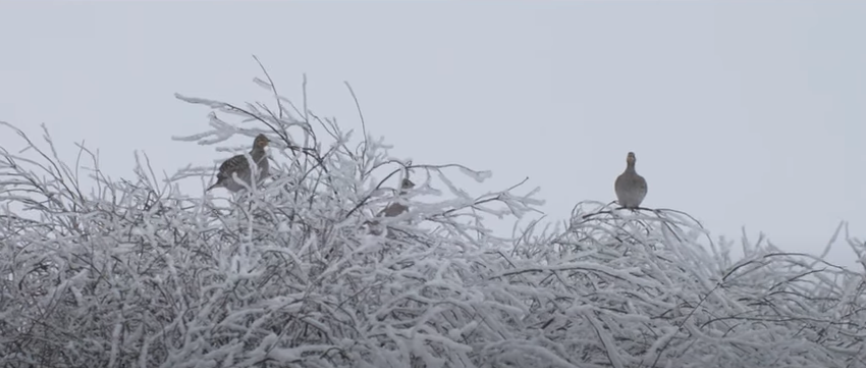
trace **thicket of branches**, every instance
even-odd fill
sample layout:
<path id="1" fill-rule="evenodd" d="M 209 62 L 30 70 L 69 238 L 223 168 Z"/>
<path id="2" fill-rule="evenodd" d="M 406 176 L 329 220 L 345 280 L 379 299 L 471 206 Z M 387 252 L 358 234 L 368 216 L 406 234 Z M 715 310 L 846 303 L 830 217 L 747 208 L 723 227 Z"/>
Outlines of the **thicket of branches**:
<path id="1" fill-rule="evenodd" d="M 180 100 L 211 107 L 209 131 L 174 139 L 213 145 L 240 134 L 246 143 L 261 132 L 271 137 L 272 176 L 262 186 L 232 196 L 232 201 L 218 206 L 209 194 L 183 194 L 176 184 L 184 180 L 212 180 L 213 167 L 187 167 L 161 180 L 145 160 L 137 160 L 134 178 L 113 180 L 98 170 L 98 158 L 83 146 L 72 164 L 57 154 L 47 129 L 39 142 L 6 122 L 4 130 L 18 134 L 28 147 L 27 152 L 0 152 L 0 367 L 701 367 L 866 367 L 866 270 L 847 271 L 813 256 L 785 253 L 762 240 L 742 240 L 745 257 L 730 257 L 731 242 L 702 247 L 706 233 L 693 219 L 674 211 L 627 211 L 592 202 L 579 203 L 569 221 L 543 229 L 533 221 L 504 239 L 485 226 L 486 215 L 520 219 L 543 203 L 520 185 L 474 196 L 455 186 L 448 177 L 466 175 L 481 182 L 490 175 L 457 165 L 417 164 L 389 156 L 385 143 L 366 134 L 354 140 L 334 122 L 280 97 L 270 79 L 255 81 L 275 96 L 275 103 L 238 105 L 177 95 Z M 409 211 L 395 217 L 375 217 L 384 206 L 396 200 L 409 205 Z M 409 174 L 417 186 L 398 197 L 399 180 Z M 848 243 L 864 260 L 866 245 L 845 233 Z"/>

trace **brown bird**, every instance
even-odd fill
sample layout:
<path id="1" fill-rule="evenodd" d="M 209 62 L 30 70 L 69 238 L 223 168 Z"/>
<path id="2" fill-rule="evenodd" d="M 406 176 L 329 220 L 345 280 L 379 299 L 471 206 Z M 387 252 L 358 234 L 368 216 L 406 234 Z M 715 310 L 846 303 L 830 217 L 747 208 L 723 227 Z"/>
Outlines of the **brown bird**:
<path id="1" fill-rule="evenodd" d="M 632 152 L 627 153 L 627 166 L 625 170 L 615 181 L 615 190 L 617 198 L 617 202 L 623 207 L 633 209 L 639 207 L 646 196 L 648 191 L 647 181 L 635 171 L 636 155 Z"/>
<path id="2" fill-rule="evenodd" d="M 400 215 L 408 210 L 408 206 L 399 203 L 395 201 L 378 213 L 376 217 L 394 217 Z M 383 227 L 378 220 L 370 220 L 365 222 L 368 227 L 368 233 L 375 235 L 381 235 L 383 231 Z M 401 183 L 400 196 L 405 195 L 408 190 L 414 187 L 414 183 L 407 178 L 404 178 Z"/>
<path id="3" fill-rule="evenodd" d="M 232 157 L 224 161 L 220 166 L 216 176 L 217 182 L 205 190 L 208 191 L 217 187 L 222 187 L 227 189 L 232 192 L 237 192 L 245 188 L 243 184 L 234 179 L 235 174 L 238 179 L 249 186 L 251 186 L 252 171 L 245 155 L 241 154 Z M 252 149 L 249 154 L 256 165 L 258 169 L 257 184 L 269 175 L 269 163 L 265 154 L 265 147 L 269 144 L 270 140 L 263 134 L 259 134 L 254 140 Z"/>
<path id="4" fill-rule="evenodd" d="M 384 216 L 387 217 L 394 217 L 408 210 L 408 206 L 396 202 L 395 201 L 378 213 L 378 217 Z M 408 178 L 404 178 L 401 183 L 401 189 L 399 193 L 400 196 L 405 195 L 409 189 L 414 188 L 414 183 L 410 180 Z"/>

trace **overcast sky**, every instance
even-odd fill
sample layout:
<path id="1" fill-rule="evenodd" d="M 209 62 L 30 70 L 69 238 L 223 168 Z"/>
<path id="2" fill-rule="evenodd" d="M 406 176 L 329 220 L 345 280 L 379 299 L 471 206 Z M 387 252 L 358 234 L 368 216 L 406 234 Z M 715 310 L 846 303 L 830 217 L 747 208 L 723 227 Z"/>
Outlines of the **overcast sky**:
<path id="1" fill-rule="evenodd" d="M 821 1 L 807 2 L 531 2 L 216 2 L 0 2 L 0 118 L 39 137 L 39 124 L 45 122 L 65 152 L 74 152 L 72 142 L 86 140 L 87 146 L 100 149 L 104 169 L 115 176 L 132 174 L 133 150 L 145 150 L 158 170 L 172 171 L 190 162 L 205 166 L 226 155 L 209 146 L 173 141 L 170 137 L 207 131 L 207 109 L 175 100 L 174 93 L 241 103 L 270 97 L 250 80 L 261 73 L 251 55 L 260 56 L 285 96 L 300 102 L 302 73 L 308 74 L 310 106 L 321 115 L 336 116 L 345 128 L 360 128 L 354 104 L 342 81 L 350 82 L 358 95 L 370 131 L 395 145 L 392 154 L 422 163 L 460 163 L 495 173 L 487 188 L 505 187 L 529 176 L 531 184 L 541 186 L 545 213 L 562 220 L 579 200 L 612 201 L 614 178 L 623 171 L 628 150 L 637 153 L 637 171 L 648 179 L 649 191 L 644 206 L 683 210 L 699 218 L 716 235 L 739 237 L 743 225 L 754 239 L 761 230 L 782 248 L 819 254 L 842 219 L 850 222 L 851 234 L 866 240 L 866 32 L 866 3 Z M 829 260 L 853 266 L 849 247 L 840 241 Z M 0 144 L 9 145 L 13 138 L 0 135 Z"/>

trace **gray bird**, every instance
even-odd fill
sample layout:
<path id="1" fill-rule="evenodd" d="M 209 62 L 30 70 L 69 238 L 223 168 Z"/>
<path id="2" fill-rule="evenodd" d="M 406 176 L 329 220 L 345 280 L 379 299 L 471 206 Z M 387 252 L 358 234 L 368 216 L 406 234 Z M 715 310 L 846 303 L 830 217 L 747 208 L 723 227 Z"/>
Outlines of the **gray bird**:
<path id="1" fill-rule="evenodd" d="M 615 181 L 615 190 L 617 197 L 617 201 L 622 207 L 633 209 L 639 207 L 646 196 L 648 189 L 646 180 L 636 172 L 635 167 L 636 157 L 633 152 L 629 152 L 627 156 L 627 166 L 625 170 Z"/>
<path id="2" fill-rule="evenodd" d="M 394 217 L 408 210 L 408 207 L 404 205 L 397 202 L 394 202 L 378 213 L 378 216 Z M 405 195 L 408 190 L 414 187 L 414 183 L 410 180 L 408 178 L 404 178 L 401 183 L 401 187 L 400 196 Z"/>
<path id="3" fill-rule="evenodd" d="M 205 190 L 207 191 L 219 187 L 223 187 L 232 192 L 237 192 L 245 188 L 242 183 L 238 183 L 234 178 L 235 174 L 239 179 L 251 187 L 251 172 L 249 162 L 243 153 L 230 158 L 223 162 L 220 166 L 216 176 L 217 182 Z M 252 149 L 249 154 L 258 168 L 259 172 L 257 184 L 269 175 L 269 163 L 265 154 L 265 148 L 270 142 L 268 138 L 263 134 L 259 134 L 254 140 Z"/>

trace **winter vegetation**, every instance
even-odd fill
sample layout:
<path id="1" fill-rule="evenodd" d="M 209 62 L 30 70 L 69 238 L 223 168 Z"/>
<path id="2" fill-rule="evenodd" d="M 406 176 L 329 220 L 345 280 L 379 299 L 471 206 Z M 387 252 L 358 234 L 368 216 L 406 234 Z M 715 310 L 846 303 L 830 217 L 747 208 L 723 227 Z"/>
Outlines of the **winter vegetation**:
<path id="1" fill-rule="evenodd" d="M 816 256 L 783 252 L 764 240 L 712 241 L 700 224 L 682 212 L 654 209 L 624 210 L 610 204 L 588 201 L 577 204 L 569 219 L 558 222 L 535 216 L 543 202 L 526 183 L 474 195 L 454 185 L 454 177 L 467 176 L 482 183 L 491 174 L 454 163 L 417 163 L 390 156 L 385 142 L 368 133 L 362 115 L 358 129 L 348 130 L 284 97 L 266 74 L 255 81 L 275 97 L 270 103 L 235 104 L 177 95 L 180 100 L 211 108 L 208 130 L 174 140 L 213 146 L 237 135 L 250 144 L 259 133 L 270 138 L 270 177 L 218 204 L 212 192 L 182 193 L 178 183 L 190 180 L 213 183 L 214 166 L 190 166 L 162 179 L 142 155 L 131 178 L 111 179 L 98 169 L 98 157 L 82 145 L 79 157 L 59 157 L 47 129 L 39 140 L 4 122 L 2 134 L 16 134 L 29 148 L 24 152 L 0 152 L 0 367 L 135 367 L 146 368 L 273 367 L 511 367 L 638 368 L 866 367 L 866 243 L 848 235 L 844 223 L 837 231 L 858 254 L 865 269 L 842 269 Z M 494 233 L 488 223 L 493 218 L 512 220 L 515 231 L 507 237 Z M 378 216 L 386 206 L 397 201 L 408 209 L 393 216 Z M 401 193 L 400 182 L 409 175 L 415 186 Z M 233 154 L 250 151 L 246 143 L 230 150 Z M 733 247 L 742 247 L 743 256 L 731 256 Z"/>

